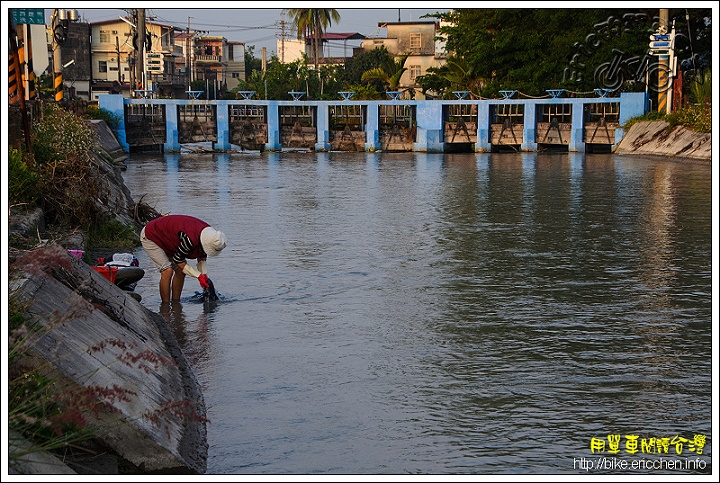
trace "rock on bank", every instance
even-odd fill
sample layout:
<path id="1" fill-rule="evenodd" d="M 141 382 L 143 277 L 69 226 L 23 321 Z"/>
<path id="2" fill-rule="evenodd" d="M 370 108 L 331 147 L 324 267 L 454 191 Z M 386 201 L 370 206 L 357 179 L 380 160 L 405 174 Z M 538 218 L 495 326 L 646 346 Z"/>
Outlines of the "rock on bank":
<path id="1" fill-rule="evenodd" d="M 643 155 L 653 155 L 677 158 L 684 158 L 711 161 L 711 133 L 701 133 L 695 132 L 683 126 L 676 126 L 670 129 L 670 124 L 665 121 L 641 121 L 632 125 L 616 148 L 614 152 L 620 155 L 636 154 Z"/>
<path id="2" fill-rule="evenodd" d="M 205 473 L 207 457 L 206 409 L 199 384 L 185 359 L 168 323 L 160 315 L 150 311 L 83 262 L 70 256 L 62 246 L 54 245 L 32 251 L 12 264 L 8 286 L 10 295 L 24 308 L 25 316 L 39 328 L 23 344 L 20 361 L 55 382 L 58 398 L 69 406 L 75 401 L 86 406 L 66 409 L 69 414 L 74 409 L 83 410 L 92 430 L 95 450 L 117 455 L 119 466 L 132 473 Z M 81 396 L 87 393 L 95 395 L 103 410 L 93 411 Z"/>

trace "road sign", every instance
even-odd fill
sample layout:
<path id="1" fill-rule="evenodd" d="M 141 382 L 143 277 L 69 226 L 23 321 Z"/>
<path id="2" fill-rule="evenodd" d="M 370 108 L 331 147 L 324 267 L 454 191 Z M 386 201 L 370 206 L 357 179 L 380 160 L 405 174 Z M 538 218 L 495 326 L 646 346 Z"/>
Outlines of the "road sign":
<path id="1" fill-rule="evenodd" d="M 146 55 L 146 68 L 148 72 L 153 73 L 161 73 L 164 71 L 163 60 L 163 53 L 158 53 L 148 52 Z"/>
<path id="2" fill-rule="evenodd" d="M 667 40 L 664 40 L 660 41 L 651 41 L 648 46 L 652 49 L 664 49 L 666 50 L 671 48 L 671 41 Z"/>
<path id="3" fill-rule="evenodd" d="M 26 24 L 45 24 L 45 18 L 44 9 L 40 8 L 20 9 L 14 8 L 11 9 L 13 22 L 17 25 Z"/>
<path id="4" fill-rule="evenodd" d="M 37 77 L 42 75 L 49 65 L 48 50 L 45 25 L 31 24 L 29 27 L 31 41 L 33 62 L 32 63 L 33 71 Z"/>

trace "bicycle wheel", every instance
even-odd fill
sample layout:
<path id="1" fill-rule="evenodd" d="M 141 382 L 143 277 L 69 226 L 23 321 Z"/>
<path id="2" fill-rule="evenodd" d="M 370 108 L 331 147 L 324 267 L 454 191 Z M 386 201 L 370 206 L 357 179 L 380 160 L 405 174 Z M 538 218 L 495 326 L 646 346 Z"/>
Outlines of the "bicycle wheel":
<path id="1" fill-rule="evenodd" d="M 673 73 L 672 69 L 663 64 L 657 63 L 650 66 L 648 73 L 649 79 L 648 84 L 648 88 L 656 92 L 664 92 L 671 88 Z"/>
<path id="2" fill-rule="evenodd" d="M 622 69 L 620 69 L 613 73 L 611 70 L 611 62 L 601 64 L 594 72 L 594 79 L 599 87 L 615 90 L 622 86 L 625 81 L 625 74 Z"/>

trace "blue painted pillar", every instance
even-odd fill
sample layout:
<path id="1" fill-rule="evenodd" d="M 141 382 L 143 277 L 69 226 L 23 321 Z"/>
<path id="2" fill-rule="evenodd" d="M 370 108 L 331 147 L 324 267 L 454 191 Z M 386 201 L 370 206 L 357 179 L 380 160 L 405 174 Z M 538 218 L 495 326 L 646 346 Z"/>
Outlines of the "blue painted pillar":
<path id="1" fill-rule="evenodd" d="M 571 130 L 568 151 L 575 152 L 585 152 L 584 133 L 584 105 L 582 99 L 572 100 L 572 107 Z"/>
<path id="2" fill-rule="evenodd" d="M 442 153 L 444 149 L 443 134 L 443 102 L 432 101 L 430 102 L 421 102 L 416 105 L 416 120 L 417 124 L 416 139 L 413 147 L 413 151 Z"/>
<path id="3" fill-rule="evenodd" d="M 326 151 L 330 149 L 329 134 L 329 103 L 324 102 L 319 104 L 318 102 L 316 116 L 316 129 L 317 141 L 315 145 L 315 151 Z"/>
<path id="4" fill-rule="evenodd" d="M 624 125 L 631 118 L 645 114 L 645 94 L 641 92 L 628 92 L 620 94 L 620 110 L 619 121 L 620 125 Z"/>
<path id="5" fill-rule="evenodd" d="M 647 97 L 644 92 L 629 92 L 620 94 L 620 102 L 619 125 L 622 126 L 630 119 L 637 116 L 640 116 L 646 113 Z M 618 127 L 615 131 L 615 146 L 621 141 L 625 133 L 624 129 Z"/>
<path id="6" fill-rule="evenodd" d="M 268 101 L 267 108 L 267 117 L 268 139 L 266 146 L 266 150 L 273 151 L 281 150 L 282 147 L 280 141 L 280 123 L 278 103 L 277 101 Z"/>
<path id="7" fill-rule="evenodd" d="M 217 141 L 213 147 L 214 150 L 227 151 L 231 148 L 230 137 L 230 133 L 229 110 L 227 101 L 217 101 L 216 108 L 217 139 Z"/>
<path id="8" fill-rule="evenodd" d="M 538 105 L 530 99 L 525 105 L 523 118 L 524 122 L 523 129 L 523 140 L 521 146 L 521 150 L 526 151 L 537 151 L 537 147 L 538 147 L 536 135 L 537 127 L 537 109 Z"/>
<path id="9" fill-rule="evenodd" d="M 378 150 L 380 148 L 379 139 L 379 104 L 376 102 L 372 102 L 368 104 L 366 112 L 366 118 L 365 131 L 366 135 L 365 150 L 370 152 Z"/>
<path id="10" fill-rule="evenodd" d="M 180 150 L 179 136 L 178 123 L 179 125 L 178 116 L 179 103 L 176 102 L 166 103 L 165 106 L 166 136 L 166 142 L 164 145 L 165 152 L 179 152 Z"/>
<path id="11" fill-rule="evenodd" d="M 117 94 L 102 94 L 98 96 L 98 107 L 107 110 L 115 116 L 119 116 L 120 120 L 118 128 L 118 140 L 124 151 L 129 152 L 130 147 L 127 141 L 125 126 L 124 96 Z"/>
<path id="12" fill-rule="evenodd" d="M 475 152 L 491 152 L 490 133 L 490 104 L 485 101 L 480 101 L 478 104 L 478 108 L 477 141 L 475 147 Z"/>

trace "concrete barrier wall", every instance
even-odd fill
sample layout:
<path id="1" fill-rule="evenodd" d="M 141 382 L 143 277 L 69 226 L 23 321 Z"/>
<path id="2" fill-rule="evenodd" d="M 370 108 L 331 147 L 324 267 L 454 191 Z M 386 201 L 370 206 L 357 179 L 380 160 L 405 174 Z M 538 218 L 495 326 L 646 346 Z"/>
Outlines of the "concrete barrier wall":
<path id="1" fill-rule="evenodd" d="M 228 110 L 232 104 L 267 106 L 268 141 L 265 148 L 270 151 L 281 150 L 279 107 L 284 106 L 309 106 L 316 109 L 317 137 L 315 149 L 320 151 L 329 149 L 330 120 L 327 106 L 340 102 L 367 107 L 366 142 L 365 149 L 371 151 L 379 149 L 378 137 L 379 127 L 378 105 L 415 105 L 416 119 L 416 136 L 413 150 L 420 152 L 445 152 L 443 106 L 454 104 L 476 104 L 478 115 L 476 152 L 489 152 L 492 148 L 490 140 L 491 107 L 500 104 L 523 104 L 525 109 L 522 150 L 531 151 L 538 150 L 536 108 L 543 104 L 572 104 L 572 130 L 568 151 L 584 152 L 583 129 L 585 106 L 589 104 L 620 103 L 620 124 L 631 118 L 645 113 L 646 99 L 645 93 L 635 93 L 621 93 L 619 98 L 596 97 L 588 98 L 559 98 L 480 100 L 440 100 L 328 101 L 219 100 L 127 99 L 119 95 L 99 95 L 99 106 L 121 117 L 123 121 L 118 137 L 123 149 L 130 150 L 124 127 L 124 106 L 128 104 L 166 105 L 166 143 L 163 149 L 168 152 L 179 152 L 177 106 L 204 103 L 217 106 L 217 125 L 218 139 L 212 148 L 223 152 L 231 149 Z M 616 145 L 622 138 L 622 130 L 617 130 L 615 138 Z"/>

